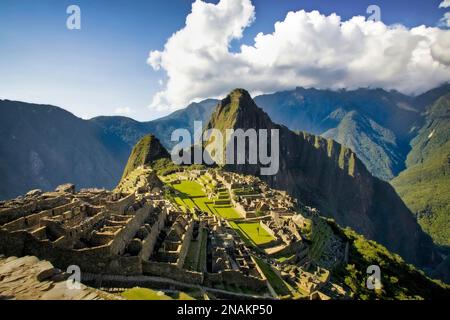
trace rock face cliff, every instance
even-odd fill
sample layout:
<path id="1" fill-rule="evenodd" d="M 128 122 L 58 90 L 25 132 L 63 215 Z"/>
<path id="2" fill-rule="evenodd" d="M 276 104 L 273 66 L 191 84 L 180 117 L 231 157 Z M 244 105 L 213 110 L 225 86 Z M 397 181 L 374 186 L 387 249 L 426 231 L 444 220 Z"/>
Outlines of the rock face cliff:
<path id="1" fill-rule="evenodd" d="M 247 92 L 242 89 L 236 89 L 220 102 L 212 116 L 207 128 L 216 128 L 224 132 L 227 129 L 279 129 L 280 154 L 278 174 L 260 177 L 272 187 L 285 190 L 306 204 L 317 208 L 325 215 L 333 218 L 341 225 L 351 227 L 368 238 L 375 240 L 400 255 L 409 262 L 422 266 L 435 263 L 437 258 L 434 253 L 434 246 L 429 236 L 424 233 L 409 210 L 389 184 L 371 175 L 363 164 L 351 150 L 330 139 L 326 139 L 302 132 L 296 133 L 285 127 L 273 123 L 267 114 L 258 107 Z M 226 169 L 246 174 L 259 175 L 261 164 L 226 165 Z"/>

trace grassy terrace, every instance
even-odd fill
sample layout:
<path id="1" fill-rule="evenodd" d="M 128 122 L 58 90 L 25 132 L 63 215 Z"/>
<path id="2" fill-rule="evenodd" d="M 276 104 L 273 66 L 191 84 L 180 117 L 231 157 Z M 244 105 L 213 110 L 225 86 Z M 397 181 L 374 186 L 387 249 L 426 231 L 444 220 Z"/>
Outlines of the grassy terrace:
<path id="1" fill-rule="evenodd" d="M 276 293 L 280 296 L 286 296 L 291 294 L 291 292 L 288 286 L 283 279 L 280 278 L 275 272 L 270 265 L 265 262 L 259 258 L 255 257 L 255 260 L 258 265 L 266 277 L 268 281 Z"/>
<path id="2" fill-rule="evenodd" d="M 241 217 L 237 211 L 230 205 L 214 205 L 214 199 L 209 199 L 204 192 L 201 185 L 195 181 L 190 181 L 184 180 L 177 184 L 171 184 L 172 187 L 182 194 L 174 199 L 179 206 L 191 209 L 195 209 L 195 208 L 208 213 L 212 215 L 217 215 L 222 217 L 226 219 L 237 219 Z M 225 193 L 220 195 L 225 199 L 227 199 Z"/>
<path id="3" fill-rule="evenodd" d="M 180 207 L 190 209 L 198 209 L 212 215 L 216 215 L 228 220 L 232 220 L 241 218 L 240 214 L 231 205 L 214 205 L 214 199 L 208 199 L 199 182 L 183 180 L 177 184 L 171 184 L 174 189 L 180 192 L 180 196 L 175 197 L 175 201 Z M 267 244 L 275 239 L 260 226 L 258 222 L 245 223 L 230 222 L 231 227 L 238 232 L 247 245 L 253 246 L 255 247 Z M 228 192 L 221 191 L 219 194 L 219 199 L 229 199 L 229 195 Z M 168 176 L 166 182 L 170 182 L 176 178 L 176 176 Z"/>
<path id="4" fill-rule="evenodd" d="M 287 260 L 291 259 L 295 257 L 295 254 L 291 255 L 285 256 L 282 256 L 276 259 L 279 262 L 283 262 Z"/>
<path id="5" fill-rule="evenodd" d="M 249 245 L 254 246 L 258 246 L 267 244 L 276 239 L 269 234 L 266 230 L 261 227 L 258 222 L 252 222 L 248 223 L 244 222 L 239 223 L 235 222 L 230 222 L 230 226 L 238 232 L 243 240 Z"/>
<path id="6" fill-rule="evenodd" d="M 175 297 L 169 296 L 160 291 L 156 291 L 151 289 L 146 288 L 134 287 L 136 288 L 129 289 L 121 293 L 122 297 L 123 297 L 129 300 L 174 300 L 172 299 L 179 300 L 195 300 L 194 298 L 187 294 L 183 292 L 178 292 Z"/>

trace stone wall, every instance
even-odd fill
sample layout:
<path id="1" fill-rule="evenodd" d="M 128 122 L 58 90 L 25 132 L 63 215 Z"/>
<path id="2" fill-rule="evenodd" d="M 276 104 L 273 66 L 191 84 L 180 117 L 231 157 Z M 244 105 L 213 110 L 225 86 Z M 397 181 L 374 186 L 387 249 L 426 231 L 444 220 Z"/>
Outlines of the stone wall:
<path id="1" fill-rule="evenodd" d="M 229 270 L 225 270 L 218 273 L 204 273 L 204 280 L 203 284 L 206 286 L 213 287 L 224 284 L 225 283 L 243 288 L 247 288 L 259 292 L 265 291 L 267 288 L 266 280 L 257 278 L 252 276 L 246 276 L 239 271 Z"/>
<path id="2" fill-rule="evenodd" d="M 145 240 L 143 242 L 143 246 L 141 251 L 140 256 L 143 261 L 147 261 L 149 259 L 153 252 L 155 244 L 158 238 L 158 236 L 160 232 L 164 227 L 165 222 L 167 215 L 165 210 L 163 210 L 159 213 L 157 221 L 156 221 L 153 225 L 149 234 Z"/>
<path id="3" fill-rule="evenodd" d="M 146 203 L 143 207 L 138 209 L 132 219 L 125 227 L 121 229 L 119 233 L 115 236 L 110 245 L 110 249 L 112 254 L 119 254 L 123 252 L 125 248 L 129 241 L 133 238 L 140 226 L 142 226 L 149 215 L 151 210 L 153 210 L 152 206 Z"/>
<path id="4" fill-rule="evenodd" d="M 53 243 L 56 245 L 64 247 L 72 247 L 75 241 L 82 237 L 87 236 L 91 232 L 93 227 L 101 221 L 105 219 L 108 215 L 106 211 L 101 211 L 94 215 L 95 216 L 90 217 L 81 223 L 75 226 L 68 228 L 62 228 L 63 239 L 59 239 Z M 54 221 L 44 219 L 40 221 L 42 226 L 46 226 L 51 229 L 57 227 L 61 228 L 61 226 Z M 80 212 L 77 214 L 86 214 L 81 212 Z M 83 209 L 86 210 L 86 208 Z"/>
<path id="5" fill-rule="evenodd" d="M 193 228 L 194 226 L 193 220 L 190 220 L 189 224 L 185 233 L 183 236 L 183 238 L 177 262 L 177 267 L 182 268 L 184 264 L 185 259 L 188 252 L 189 246 L 192 239 Z"/>
<path id="6" fill-rule="evenodd" d="M 5 224 L 12 221 L 31 214 L 37 212 L 49 209 L 57 206 L 61 206 L 71 200 L 62 195 L 40 199 L 31 199 L 25 203 L 20 204 L 20 206 L 10 208 L 6 208 L 0 209 L 0 225 Z"/>
<path id="7" fill-rule="evenodd" d="M 142 274 L 142 268 L 139 257 L 123 257 L 110 254 L 110 250 L 108 246 L 103 246 L 92 248 L 78 249 L 80 250 L 62 248 L 47 240 L 38 240 L 29 233 L 22 231 L 13 232 L 11 233 L 0 230 L 0 253 L 10 256 L 18 256 L 33 255 L 49 261 L 57 267 L 65 270 L 69 265 L 76 265 L 80 267 L 82 271 L 94 273 L 133 274 Z"/>
<path id="8" fill-rule="evenodd" d="M 165 263 L 149 261 L 142 261 L 142 268 L 144 274 L 145 274 L 163 277 L 186 283 L 201 285 L 203 282 L 203 273 L 182 269 L 173 264 L 169 264 Z"/>
<path id="9" fill-rule="evenodd" d="M 136 194 L 132 193 L 116 201 L 107 201 L 105 204 L 106 208 L 110 211 L 117 213 L 123 214 L 127 208 L 135 202 L 135 195 Z"/>

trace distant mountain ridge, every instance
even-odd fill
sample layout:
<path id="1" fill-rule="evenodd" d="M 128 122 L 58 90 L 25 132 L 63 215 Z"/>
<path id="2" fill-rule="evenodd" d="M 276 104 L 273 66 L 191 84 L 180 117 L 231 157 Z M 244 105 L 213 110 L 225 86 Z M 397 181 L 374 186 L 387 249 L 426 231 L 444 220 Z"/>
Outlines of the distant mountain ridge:
<path id="1" fill-rule="evenodd" d="M 381 89 L 362 89 L 350 91 L 337 91 L 297 88 L 293 90 L 255 97 L 257 104 L 276 122 L 284 125 L 295 131 L 304 131 L 330 138 L 350 147 L 363 162 L 372 174 L 385 180 L 391 179 L 405 168 L 404 162 L 411 147 L 409 143 L 426 121 L 424 114 L 426 107 L 444 94 L 450 92 L 450 84 L 446 84 L 414 98 L 406 96 L 394 91 L 387 92 Z M 101 159 L 109 159 L 98 179 L 77 174 L 77 178 L 72 178 L 76 171 L 60 173 L 59 169 L 53 170 L 53 166 L 63 167 L 62 160 L 55 161 L 47 160 L 46 165 L 48 171 L 42 170 L 40 175 L 30 175 L 31 161 L 34 169 L 41 168 L 39 150 L 30 149 L 28 154 L 10 149 L 15 144 L 13 132 L 25 121 L 29 130 L 24 130 L 19 134 L 25 142 L 45 137 L 50 145 L 68 135 L 65 128 L 58 126 L 53 127 L 51 136 L 33 128 L 40 126 L 50 128 L 56 120 L 43 116 L 55 114 L 47 110 L 61 110 L 56 107 L 0 100 L 2 133 L 1 147 L 6 153 L 0 165 L 0 174 L 4 177 L 0 191 L 0 199 L 9 198 L 24 193 L 29 187 L 52 188 L 64 180 L 76 181 L 80 186 L 89 185 L 111 187 L 115 185 L 120 177 L 115 169 L 124 166 L 127 160 L 127 155 L 138 140 L 148 133 L 154 133 L 169 151 L 175 143 L 169 140 L 172 130 L 179 128 L 186 128 L 193 132 L 193 123 L 196 119 L 207 123 L 218 101 L 214 99 L 208 99 L 198 103 L 194 103 L 163 118 L 147 122 L 139 122 L 126 117 L 114 116 L 104 116 L 86 120 L 82 120 L 63 110 L 59 113 L 60 117 L 77 122 L 71 126 L 82 129 L 82 135 L 67 140 L 66 149 L 72 144 L 72 149 L 83 150 L 82 144 L 89 144 L 87 140 L 101 144 L 92 155 L 96 154 Z M 29 114 L 40 113 L 39 121 L 33 121 Z M 77 164 L 81 171 L 83 161 Z M 26 110 L 23 118 L 20 110 Z M 20 159 L 17 163 L 13 159 Z M 32 159 L 27 162 L 25 158 Z"/>
<path id="2" fill-rule="evenodd" d="M 432 98 L 434 94 L 414 98 L 395 91 L 386 91 L 382 89 L 359 89 L 350 91 L 344 90 L 337 91 L 297 88 L 292 90 L 263 95 L 255 97 L 255 101 L 275 122 L 286 125 L 292 130 L 300 130 L 333 139 L 352 148 L 361 159 L 372 174 L 384 180 L 390 180 L 405 168 L 404 161 L 410 149 L 409 142 L 423 122 L 423 118 L 421 114 L 422 104 Z M 450 85 L 441 87 L 440 91 L 450 90 Z"/>
<path id="3" fill-rule="evenodd" d="M 206 123 L 217 101 L 209 99 L 198 103 L 193 103 L 186 108 L 175 112 L 168 116 L 157 120 L 146 122 L 139 122 L 126 117 L 114 116 L 97 117 L 89 120 L 83 120 L 59 107 L 6 100 L 0 100 L 0 168 L 0 200 L 12 198 L 25 193 L 32 189 L 53 190 L 57 185 L 70 181 L 76 183 L 78 187 L 101 187 L 112 189 L 118 183 L 132 148 L 138 140 L 149 133 L 155 132 L 165 146 L 169 148 L 175 143 L 170 141 L 170 133 L 177 128 L 192 128 L 194 120 L 201 120 Z"/>
<path id="4" fill-rule="evenodd" d="M 129 153 L 128 146 L 108 135 L 99 127 L 91 122 L 83 120 L 64 110 L 55 106 L 33 104 L 4 100 L 0 100 L 0 199 L 12 198 L 33 189 L 53 190 L 57 185 L 71 181 L 81 187 L 92 186 L 110 188 L 115 185 L 114 181 L 118 180 Z"/>
<path id="5" fill-rule="evenodd" d="M 176 111 L 165 117 L 146 122 L 139 122 L 129 118 L 114 116 L 115 117 L 106 116 L 96 117 L 90 120 L 100 126 L 104 130 L 106 134 L 114 136 L 128 145 L 130 150 L 140 138 L 149 133 L 153 133 L 157 135 L 163 144 L 168 150 L 176 144 L 170 140 L 172 131 L 179 128 L 184 128 L 189 129 L 192 133 L 194 121 L 200 121 L 207 122 L 218 100 L 212 99 L 208 99 L 197 103 L 192 103 L 185 108 Z"/>

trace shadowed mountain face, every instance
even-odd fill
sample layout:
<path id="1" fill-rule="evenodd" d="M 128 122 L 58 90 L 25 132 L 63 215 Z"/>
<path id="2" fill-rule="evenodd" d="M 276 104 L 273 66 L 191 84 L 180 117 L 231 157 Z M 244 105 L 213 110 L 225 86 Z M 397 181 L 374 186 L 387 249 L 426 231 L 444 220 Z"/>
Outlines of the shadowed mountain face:
<path id="1" fill-rule="evenodd" d="M 211 100 L 195 103 L 164 118 L 142 123 L 126 117 L 99 117 L 89 120 L 83 120 L 64 110 L 57 107 L 4 100 L 0 100 L 0 199 L 12 198 L 25 193 L 32 189 L 53 190 L 57 185 L 71 181 L 79 187 L 98 187 L 113 188 L 119 181 L 131 150 L 138 140 L 149 133 L 155 133 L 168 148 L 173 144 L 170 140 L 172 130 L 179 128 L 192 128 L 194 120 L 208 120 L 217 101 Z"/>
<path id="2" fill-rule="evenodd" d="M 67 182 L 74 182 L 80 187 L 88 187 L 93 186 L 111 188 L 120 177 L 123 166 L 130 152 L 126 145 L 104 134 L 103 130 L 96 125 L 78 118 L 60 108 L 44 105 L 29 104 L 4 100 L 0 100 L 0 198 L 10 198 L 25 193 L 31 189 L 39 188 L 47 190 L 54 188 L 58 185 Z"/>
<path id="3" fill-rule="evenodd" d="M 258 107 L 245 90 L 237 89 L 220 102 L 212 116 L 207 128 L 216 128 L 222 131 L 226 129 L 278 129 L 280 138 L 280 171 L 274 176 L 260 176 L 273 187 L 286 190 L 304 203 L 318 208 L 324 215 L 335 218 L 339 224 L 351 227 L 362 234 L 383 244 L 391 250 L 400 254 L 408 261 L 420 265 L 426 265 L 434 262 L 435 257 L 432 240 L 421 229 L 411 213 L 396 193 L 391 185 L 371 175 L 353 151 L 332 140 L 304 133 L 296 133 L 283 126 L 274 124 L 266 113 Z M 227 169 L 246 174 L 259 175 L 261 165 L 227 165 Z"/>

